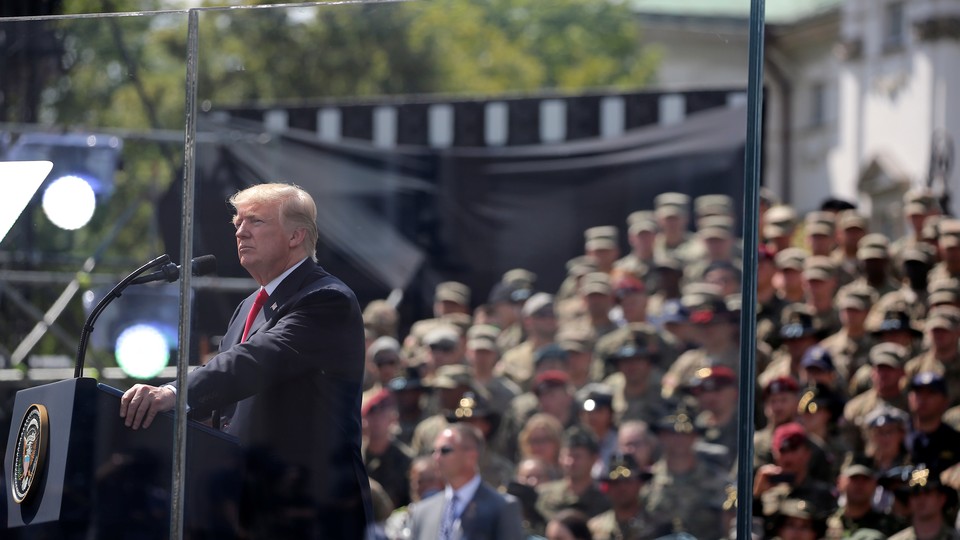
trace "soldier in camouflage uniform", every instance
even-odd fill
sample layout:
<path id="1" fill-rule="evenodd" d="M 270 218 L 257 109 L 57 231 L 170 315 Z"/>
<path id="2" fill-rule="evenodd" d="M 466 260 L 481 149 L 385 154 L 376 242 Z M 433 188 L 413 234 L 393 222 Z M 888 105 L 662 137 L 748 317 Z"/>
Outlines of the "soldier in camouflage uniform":
<path id="1" fill-rule="evenodd" d="M 767 244 L 775 254 L 789 248 L 793 245 L 793 236 L 795 232 L 798 218 L 795 210 L 788 205 L 779 204 L 770 207 L 762 215 L 763 226 L 761 232 L 763 236 L 763 242 Z"/>
<path id="2" fill-rule="evenodd" d="M 926 468 L 917 468 L 911 475 L 907 484 L 909 489 L 908 504 L 911 515 L 909 527 L 890 537 L 890 540 L 915 540 L 919 539 L 948 540 L 960 540 L 960 534 L 945 518 L 944 511 L 948 500 L 947 487 L 942 484 L 937 474 Z"/>
<path id="3" fill-rule="evenodd" d="M 507 377 L 524 390 L 528 389 L 534 374 L 534 355 L 535 351 L 554 342 L 557 326 L 554 297 L 546 293 L 536 293 L 525 302 L 522 311 L 522 322 L 528 338 L 519 345 L 505 352 L 495 370 L 495 375 Z"/>
<path id="4" fill-rule="evenodd" d="M 565 433 L 560 460 L 564 475 L 562 479 L 541 485 L 538 489 L 539 494 L 536 506 L 537 511 L 548 521 L 559 511 L 569 507 L 580 511 L 592 518 L 610 509 L 610 503 L 606 496 L 602 493 L 591 475 L 591 469 L 597 458 L 599 448 L 595 437 L 588 431 L 579 427 L 572 427 Z"/>
<path id="5" fill-rule="evenodd" d="M 868 224 L 867 219 L 855 210 L 844 210 L 838 216 L 838 225 L 837 229 L 838 245 L 830 255 L 832 261 L 838 270 L 838 281 L 841 287 L 850 283 L 860 276 L 859 261 L 856 256 L 859 241 L 867 234 Z"/>
<path id="6" fill-rule="evenodd" d="M 522 393 L 521 388 L 508 378 L 494 374 L 500 355 L 500 351 L 497 341 L 497 328 L 490 325 L 475 325 L 468 330 L 467 335 L 466 355 L 467 363 L 471 368 L 475 381 L 486 389 L 490 396 L 490 405 L 500 414 L 504 413 L 513 399 Z"/>
<path id="7" fill-rule="evenodd" d="M 662 416 L 664 403 L 660 393 L 661 373 L 656 366 L 661 350 L 659 337 L 651 325 L 640 323 L 629 326 L 633 333 L 628 340 L 624 340 L 619 348 L 608 357 L 608 363 L 616 370 L 603 381 L 613 390 L 613 408 L 618 422 L 629 420 L 641 420 L 651 422 Z"/>
<path id="8" fill-rule="evenodd" d="M 905 374 L 908 379 L 921 372 L 931 371 L 941 374 L 947 381 L 951 407 L 960 404 L 960 341 L 960 308 L 943 305 L 933 309 L 925 324 L 925 330 L 930 347 L 924 352 L 908 361 L 905 366 Z"/>
<path id="9" fill-rule="evenodd" d="M 671 192 L 666 192 L 655 197 L 654 204 L 655 208 L 654 214 L 658 224 L 659 232 L 655 241 L 654 252 L 654 257 L 658 258 L 670 256 L 675 257 L 687 263 L 695 260 L 700 251 L 693 235 L 688 232 L 690 198 L 686 194 Z"/>
<path id="10" fill-rule="evenodd" d="M 875 343 L 873 336 L 868 332 L 865 325 L 867 316 L 872 305 L 876 300 L 875 294 L 871 287 L 848 287 L 842 292 L 838 294 L 837 303 L 842 328 L 837 332 L 823 339 L 819 344 L 832 354 L 837 372 L 843 380 L 849 381 L 859 368 L 868 363 L 870 349 Z M 845 388 L 845 392 L 849 392 L 849 388 Z"/>
<path id="11" fill-rule="evenodd" d="M 588 526 L 594 540 L 646 540 L 660 537 L 671 532 L 647 513 L 643 500 L 640 494 L 641 489 L 651 476 L 649 472 L 642 470 L 631 455 L 618 454 L 610 462 L 601 480 L 613 508 L 589 520 Z"/>
<path id="12" fill-rule="evenodd" d="M 648 289 L 654 288 L 654 283 L 649 275 L 654 266 L 654 246 L 658 228 L 652 211 L 637 211 L 632 213 L 627 217 L 628 233 L 628 241 L 632 250 L 614 264 L 614 269 L 625 269 L 632 272 L 640 272 L 645 274 L 645 283 Z"/>
<path id="13" fill-rule="evenodd" d="M 697 418 L 697 423 L 703 433 L 702 440 L 707 443 L 719 445 L 727 450 L 726 461 L 722 464 L 731 471 L 737 459 L 738 437 L 738 390 L 736 377 L 733 371 L 724 365 L 699 370 L 690 385 L 689 390 L 696 400 L 698 409 L 702 411 Z"/>
<path id="14" fill-rule="evenodd" d="M 662 526 L 669 527 L 671 533 L 687 533 L 701 540 L 710 540 L 724 537 L 723 522 L 723 504 L 727 497 L 728 471 L 701 459 L 695 446 L 701 435 L 690 410 L 680 408 L 658 420 L 653 426 L 660 439 L 663 449 L 662 458 L 652 466 L 653 475 L 645 491 L 647 512 Z"/>
<path id="15" fill-rule="evenodd" d="M 837 286 L 836 268 L 827 256 L 810 256 L 804 262 L 803 280 L 807 306 L 808 305 L 813 309 L 815 318 L 815 325 L 823 335 L 828 335 L 840 330 L 841 326 L 838 311 L 834 303 L 836 298 Z"/>
<path id="16" fill-rule="evenodd" d="M 938 225 L 938 237 L 937 242 L 940 261 L 931 271 L 929 277 L 930 281 L 951 278 L 960 278 L 960 219 L 942 219 Z"/>
<path id="17" fill-rule="evenodd" d="M 819 341 L 820 334 L 814 309 L 805 304 L 795 303 L 786 307 L 783 311 L 783 317 L 780 332 L 781 347 L 773 353 L 770 364 L 758 375 L 758 383 L 764 387 L 770 380 L 781 377 L 791 377 L 799 381 L 805 379 L 800 364 L 805 352 Z"/>
<path id="18" fill-rule="evenodd" d="M 715 287 L 703 285 L 696 293 L 685 294 L 683 302 L 689 311 L 689 321 L 695 328 L 692 333 L 700 347 L 682 354 L 664 376 L 662 394 L 665 399 L 671 399 L 678 388 L 692 379 L 700 368 L 724 365 L 739 373 L 740 351 L 736 336 L 737 320 Z"/>
<path id="19" fill-rule="evenodd" d="M 862 451 L 868 426 L 864 423 L 868 414 L 882 404 L 903 410 L 907 409 L 906 393 L 903 391 L 904 371 L 903 367 L 906 360 L 906 349 L 894 343 L 882 343 L 873 347 L 870 354 L 871 388 L 865 392 L 853 398 L 845 405 L 844 412 L 848 441 L 854 450 Z"/>
<path id="20" fill-rule="evenodd" d="M 891 514 L 881 512 L 873 508 L 872 501 L 878 484 L 876 472 L 865 464 L 851 463 L 843 468 L 837 482 L 838 490 L 843 505 L 827 520 L 828 533 L 827 537 L 832 540 L 836 540 L 849 537 L 858 530 L 863 529 L 877 530 L 887 537 L 902 529 L 907 525 L 902 520 Z"/>

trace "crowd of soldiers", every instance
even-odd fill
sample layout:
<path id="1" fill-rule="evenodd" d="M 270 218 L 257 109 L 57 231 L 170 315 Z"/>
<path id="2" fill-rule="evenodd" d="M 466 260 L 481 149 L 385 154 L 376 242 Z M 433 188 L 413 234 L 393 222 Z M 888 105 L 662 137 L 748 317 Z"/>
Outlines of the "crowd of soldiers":
<path id="1" fill-rule="evenodd" d="M 364 458 L 374 487 L 376 512 L 390 537 L 401 537 L 404 507 L 444 488 L 431 454 L 433 440 L 450 422 L 472 422 L 488 440 L 480 471 L 483 481 L 520 499 L 525 532 L 542 537 L 552 519 L 599 540 L 656 538 L 681 532 L 705 540 L 735 536 L 737 466 L 753 467 L 754 538 L 810 539 L 831 538 L 960 539 L 956 528 L 960 479 L 960 263 L 960 220 L 943 217 L 937 198 L 919 188 L 903 197 L 908 233 L 893 240 L 870 228 L 870 220 L 851 204 L 833 198 L 804 216 L 762 191 L 757 270 L 756 416 L 753 456 L 738 461 L 741 282 L 743 247 L 737 235 L 733 201 L 728 196 L 661 193 L 651 209 L 631 213 L 625 226 L 630 252 L 621 254 L 619 226 L 592 227 L 584 232 L 584 254 L 567 263 L 567 277 L 557 291 L 541 291 L 534 274 L 521 268 L 506 272 L 477 308 L 467 285 L 447 281 L 436 286 L 433 318 L 417 321 L 401 336 L 397 311 L 385 301 L 373 301 L 363 310 L 367 334 L 367 388 L 363 398 Z"/>

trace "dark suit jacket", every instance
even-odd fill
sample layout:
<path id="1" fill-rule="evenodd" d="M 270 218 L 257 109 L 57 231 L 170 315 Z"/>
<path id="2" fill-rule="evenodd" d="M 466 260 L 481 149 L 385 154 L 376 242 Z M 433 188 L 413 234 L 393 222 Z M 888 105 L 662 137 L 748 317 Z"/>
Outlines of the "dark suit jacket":
<path id="1" fill-rule="evenodd" d="M 247 341 L 240 343 L 246 317 L 256 293 L 244 300 L 234 314 L 220 346 L 220 353 L 188 377 L 188 401 L 191 417 L 208 418 L 212 411 L 237 403 L 225 432 L 237 436 L 246 451 L 244 505 L 240 513 L 255 534 L 259 531 L 272 537 L 341 538 L 352 540 L 362 538 L 365 525 L 372 521 L 368 480 L 360 451 L 361 433 L 360 406 L 364 360 L 364 335 L 360 307 L 351 289 L 308 259 L 284 279 L 270 296 L 252 326 Z"/>
<path id="2" fill-rule="evenodd" d="M 460 527 L 454 531 L 453 539 L 466 540 L 521 540 L 523 537 L 520 505 L 517 499 L 511 495 L 502 495 L 485 483 L 481 483 L 475 495 L 464 509 L 460 517 Z M 444 492 L 440 492 L 410 506 L 411 540 L 434 540 L 438 539 L 445 502 Z"/>

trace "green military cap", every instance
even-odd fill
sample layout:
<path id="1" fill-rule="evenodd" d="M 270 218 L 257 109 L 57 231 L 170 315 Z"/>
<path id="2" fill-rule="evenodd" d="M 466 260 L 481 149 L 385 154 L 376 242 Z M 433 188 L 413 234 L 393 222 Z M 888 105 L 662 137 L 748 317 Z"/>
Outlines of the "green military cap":
<path id="1" fill-rule="evenodd" d="M 840 289 L 837 299 L 837 305 L 838 309 L 854 309 L 868 312 L 876 300 L 876 291 L 871 287 L 865 284 L 857 283 L 853 283 Z"/>
<path id="2" fill-rule="evenodd" d="M 889 239 L 884 235 L 880 233 L 873 233 L 865 235 L 858 243 L 857 256 L 858 260 L 881 259 L 885 259 L 889 258 Z"/>
<path id="3" fill-rule="evenodd" d="M 798 271 L 802 271 L 804 266 L 804 262 L 807 256 L 807 252 L 799 248 L 788 248 L 778 251 L 774 258 L 774 262 L 778 269 L 790 269 Z"/>
<path id="4" fill-rule="evenodd" d="M 836 277 L 836 266 L 830 258 L 825 256 L 810 256 L 804 262 L 803 277 L 808 280 L 827 280 Z"/>
<path id="5" fill-rule="evenodd" d="M 897 368 L 902 368 L 907 359 L 908 353 L 904 347 L 896 343 L 889 342 L 878 344 L 872 347 L 869 353 L 869 363 L 874 366 L 887 366 Z"/>
<path id="6" fill-rule="evenodd" d="M 454 281 L 448 281 L 437 284 L 435 291 L 435 301 L 450 301 L 461 305 L 468 306 L 470 302 L 471 291 L 469 287 L 462 283 Z"/>
<path id="7" fill-rule="evenodd" d="M 590 250 L 597 249 L 614 249 L 618 247 L 619 237 L 619 230 L 614 226 L 598 226 L 589 228 L 584 231 L 585 247 Z"/>

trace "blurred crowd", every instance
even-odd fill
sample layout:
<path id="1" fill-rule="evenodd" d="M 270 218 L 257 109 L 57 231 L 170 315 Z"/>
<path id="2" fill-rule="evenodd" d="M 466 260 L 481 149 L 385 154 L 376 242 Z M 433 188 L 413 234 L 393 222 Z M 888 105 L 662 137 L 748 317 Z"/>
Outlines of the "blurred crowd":
<path id="1" fill-rule="evenodd" d="M 935 196 L 918 188 L 903 197 L 908 233 L 894 239 L 871 229 L 871 220 L 848 202 L 832 199 L 803 216 L 762 190 L 757 265 L 757 332 L 753 455 L 738 461 L 739 396 L 742 247 L 732 199 L 724 195 L 659 194 L 651 209 L 631 213 L 625 226 L 597 226 L 584 231 L 584 253 L 566 263 L 567 278 L 557 290 L 543 291 L 532 271 L 512 269 L 483 297 L 459 282 L 437 284 L 432 318 L 414 322 L 402 336 L 397 311 L 386 301 L 374 300 L 363 310 L 367 336 L 367 381 L 362 405 L 364 458 L 374 488 L 376 517 L 389 538 L 405 538 L 405 508 L 445 488 L 432 446 L 439 433 L 452 423 L 470 422 L 487 440 L 478 466 L 483 482 L 519 500 L 525 534 L 535 538 L 647 539 L 679 534 L 706 540 L 735 537 L 737 466 L 752 466 L 754 538 L 808 539 L 831 538 L 956 538 L 960 466 L 960 220 L 945 217 Z M 621 254 L 621 233 L 631 249 Z"/>

